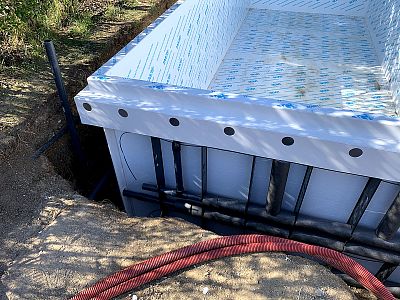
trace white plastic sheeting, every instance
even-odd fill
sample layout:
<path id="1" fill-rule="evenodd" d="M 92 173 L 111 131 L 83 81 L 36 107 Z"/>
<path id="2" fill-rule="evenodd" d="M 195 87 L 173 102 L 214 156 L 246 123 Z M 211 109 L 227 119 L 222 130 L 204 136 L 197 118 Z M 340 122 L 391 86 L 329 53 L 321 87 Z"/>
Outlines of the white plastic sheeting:
<path id="1" fill-rule="evenodd" d="M 370 1 L 352 0 L 247 0 L 181 0 L 90 77 L 88 87 L 76 96 L 77 107 L 83 123 L 104 127 L 120 189 L 142 192 L 142 183 L 156 183 L 150 136 L 161 137 L 166 186 L 175 187 L 174 167 L 170 140 L 183 141 L 182 155 L 184 189 L 198 195 L 201 190 L 201 175 L 200 146 L 208 146 L 208 192 L 237 199 L 247 199 L 250 192 L 250 202 L 265 204 L 272 158 L 292 162 L 284 197 L 283 210 L 293 211 L 307 165 L 315 167 L 299 214 L 333 221 L 346 222 L 369 176 L 384 179 L 359 223 L 363 226 L 375 229 L 400 189 L 390 181 L 400 182 L 400 123 L 395 111 L 399 90 L 399 0 Z M 147 216 L 158 207 L 124 198 L 124 203 L 128 213 Z M 354 147 L 362 150 L 361 157 L 350 157 L 349 152 Z M 292 137 L 295 143 L 289 147 L 282 144 L 283 137 Z M 226 126 L 234 127 L 236 133 L 230 137 L 223 133 Z M 252 187 L 250 183 L 252 158 L 256 156 Z M 170 117 L 179 119 L 179 126 L 170 126 Z M 379 268 L 380 264 L 373 264 L 372 270 Z"/>
<path id="2" fill-rule="evenodd" d="M 209 88 L 214 90 L 303 103 L 311 106 L 328 107 L 395 116 L 396 112 L 390 85 L 380 65 L 364 17 L 329 15 L 259 9 L 251 9 L 230 47 Z"/>
<path id="3" fill-rule="evenodd" d="M 210 81 L 223 58 L 243 19 L 247 12 L 245 0 L 203 0 L 201 1 L 186 1 L 174 12 L 174 16 L 166 19 L 160 27 L 150 34 L 109 71 L 106 75 L 122 77 L 196 88 L 207 88 Z"/>
<path id="4" fill-rule="evenodd" d="M 268 9 L 299 12 L 304 12 L 324 14 L 350 15 L 351 16 L 365 16 L 368 6 L 369 1 L 363 0 L 295 0 L 297 1 L 289 0 L 250 0 L 250 7 L 260 9 Z"/>

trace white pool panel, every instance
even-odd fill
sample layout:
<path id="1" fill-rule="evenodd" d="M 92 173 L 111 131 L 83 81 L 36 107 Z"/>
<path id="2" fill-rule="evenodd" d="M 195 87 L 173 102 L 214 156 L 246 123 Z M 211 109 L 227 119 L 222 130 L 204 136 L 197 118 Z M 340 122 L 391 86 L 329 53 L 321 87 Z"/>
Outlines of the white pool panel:
<path id="1" fill-rule="evenodd" d="M 75 97 L 82 123 L 104 127 L 121 193 L 124 189 L 155 196 L 159 194 L 142 190 L 143 183 L 157 185 L 151 137 L 161 138 L 165 184 L 170 190 L 176 187 L 172 141 L 180 141 L 184 191 L 196 195 L 202 194 L 202 147 L 207 147 L 207 193 L 244 201 L 263 207 L 266 203 L 273 161 L 291 162 L 282 202 L 282 210 L 290 214 L 346 224 L 369 178 L 383 179 L 360 220 L 359 227 L 375 230 L 399 193 L 400 171 L 400 122 L 398 116 L 400 92 L 400 0 L 337 0 L 333 1 L 253 0 L 185 0 L 176 4 L 88 78 L 88 86 Z M 131 215 L 148 216 L 158 205 L 123 197 L 126 210 Z M 296 207 L 308 165 L 313 168 L 301 207 Z"/>
<path id="2" fill-rule="evenodd" d="M 364 17 L 328 15 L 309 13 L 278 11 L 263 9 L 251 9 L 226 54 L 209 87 L 213 90 L 299 102 L 304 104 L 377 113 L 392 116 L 396 115 L 393 96 L 383 70 L 379 63 L 366 22 Z"/>

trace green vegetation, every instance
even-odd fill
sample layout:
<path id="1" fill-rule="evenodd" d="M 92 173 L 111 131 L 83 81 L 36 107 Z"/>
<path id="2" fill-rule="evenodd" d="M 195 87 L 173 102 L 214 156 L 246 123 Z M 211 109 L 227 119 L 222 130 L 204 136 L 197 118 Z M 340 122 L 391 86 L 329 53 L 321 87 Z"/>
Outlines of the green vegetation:
<path id="1" fill-rule="evenodd" d="M 76 38 L 82 38 L 87 37 L 95 25 L 100 20 L 116 20 L 123 13 L 125 8 L 130 9 L 136 5 L 137 0 L 24 0 L 0 0 L 0 64 L 10 65 L 21 62 L 27 59 L 34 58 L 42 55 L 42 44 L 44 40 L 49 38 L 56 39 L 60 35 L 69 35 Z"/>
<path id="2" fill-rule="evenodd" d="M 44 39 L 50 39 L 54 42 L 64 79 L 71 96 L 86 85 L 86 79 L 90 74 L 143 29 L 176 0 L 0 0 L 0 132 L 17 131 L 21 124 L 31 117 L 31 113 L 39 108 L 52 107 L 56 102 L 47 103 L 48 96 L 54 91 L 51 71 L 44 50 L 43 43 Z"/>
<path id="3" fill-rule="evenodd" d="M 69 16 L 74 16 L 78 14 L 78 8 L 79 4 L 78 0 L 3 0 L 0 4 L 0 56 L 3 61 L 18 61 L 28 56 L 33 56 L 37 55 L 38 47 L 44 39 L 49 38 L 53 30 L 65 26 Z"/>

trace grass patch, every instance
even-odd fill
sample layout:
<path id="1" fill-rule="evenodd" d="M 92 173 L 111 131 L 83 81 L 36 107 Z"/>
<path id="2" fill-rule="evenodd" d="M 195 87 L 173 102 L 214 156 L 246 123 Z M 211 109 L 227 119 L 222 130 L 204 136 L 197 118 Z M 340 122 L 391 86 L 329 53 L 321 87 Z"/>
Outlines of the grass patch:
<path id="1" fill-rule="evenodd" d="M 147 14 L 152 14 L 160 8 L 156 6 L 157 0 L 135 0 L 0 0 L 0 70 L 10 67 L 17 66 L 22 67 L 27 64 L 36 64 L 46 60 L 42 42 L 47 39 L 53 40 L 57 44 L 67 46 L 71 44 L 82 44 L 83 48 L 95 46 L 91 41 L 92 35 L 102 23 L 126 22 L 133 23 L 139 20 Z M 63 47 L 59 47 L 57 51 L 62 52 Z"/>
<path id="2" fill-rule="evenodd" d="M 109 5 L 115 0 L 101 0 L 97 1 L 85 0 L 2 0 L 0 3 L 0 64 L 11 65 L 43 55 L 42 44 L 45 39 L 50 39 L 55 37 L 56 33 L 63 32 L 69 33 L 74 37 L 86 37 L 94 26 L 93 17 L 99 13 L 98 9 L 93 9 L 94 5 L 104 10 Z"/>
<path id="3" fill-rule="evenodd" d="M 48 38 L 54 41 L 62 72 L 69 94 L 74 95 L 87 84 L 86 78 L 114 53 L 122 47 L 144 28 L 174 0 L 142 0 L 138 2 L 125 0 L 78 0 L 78 6 L 68 8 L 60 5 L 57 9 L 52 3 L 54 15 L 46 9 L 48 17 L 36 17 L 38 23 L 24 19 L 16 14 L 16 6 L 7 10 L 14 10 L 15 16 L 0 15 L 0 81 L 0 134 L 17 133 L 20 125 L 37 113 L 42 117 L 42 110 L 47 111 L 47 107 L 59 107 L 56 98 L 49 102 L 47 96 L 54 92 L 54 85 L 49 65 L 45 55 L 43 40 Z M 106 20 L 105 12 L 110 5 L 116 5 L 121 8 L 115 19 Z M 16 3 L 23 0 L 0 0 L 0 5 L 4 8 L 5 1 L 12 1 Z M 36 0 L 36 4 L 44 5 L 45 0 Z M 7 52 L 11 59 L 4 63 Z M 68 0 L 54 0 L 62 4 Z M 11 43 L 8 47 L 4 47 L 7 42 Z M 62 115 L 57 117 L 63 119 Z"/>
<path id="4" fill-rule="evenodd" d="M 120 6 L 113 5 L 109 5 L 111 6 L 108 6 L 104 13 L 104 14 L 103 18 L 106 20 L 113 20 L 118 18 L 121 14 L 122 9 L 121 8 Z"/>
<path id="5" fill-rule="evenodd" d="M 91 15 L 87 13 L 85 13 L 73 20 L 69 28 L 69 31 L 73 36 L 86 37 L 88 36 L 91 30 L 95 24 Z"/>

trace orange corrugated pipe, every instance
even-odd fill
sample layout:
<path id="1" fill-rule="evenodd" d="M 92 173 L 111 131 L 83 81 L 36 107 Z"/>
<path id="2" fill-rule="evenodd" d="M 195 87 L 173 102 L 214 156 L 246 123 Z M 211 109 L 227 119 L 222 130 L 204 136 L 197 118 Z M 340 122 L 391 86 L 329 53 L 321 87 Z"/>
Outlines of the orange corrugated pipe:
<path id="1" fill-rule="evenodd" d="M 129 267 L 109 276 L 75 295 L 71 300 L 81 300 L 96 299 L 101 300 L 110 299 L 181 269 L 203 262 L 213 260 L 218 258 L 247 253 L 288 251 L 286 252 L 301 253 L 313 256 L 325 262 L 350 276 L 375 295 L 380 299 L 391 300 L 395 298 L 385 286 L 373 275 L 366 269 L 358 263 L 345 255 L 333 250 L 286 239 L 264 235 L 236 235 L 234 236 L 222 237 L 201 242 L 188 246 L 154 257 L 142 262 Z"/>

